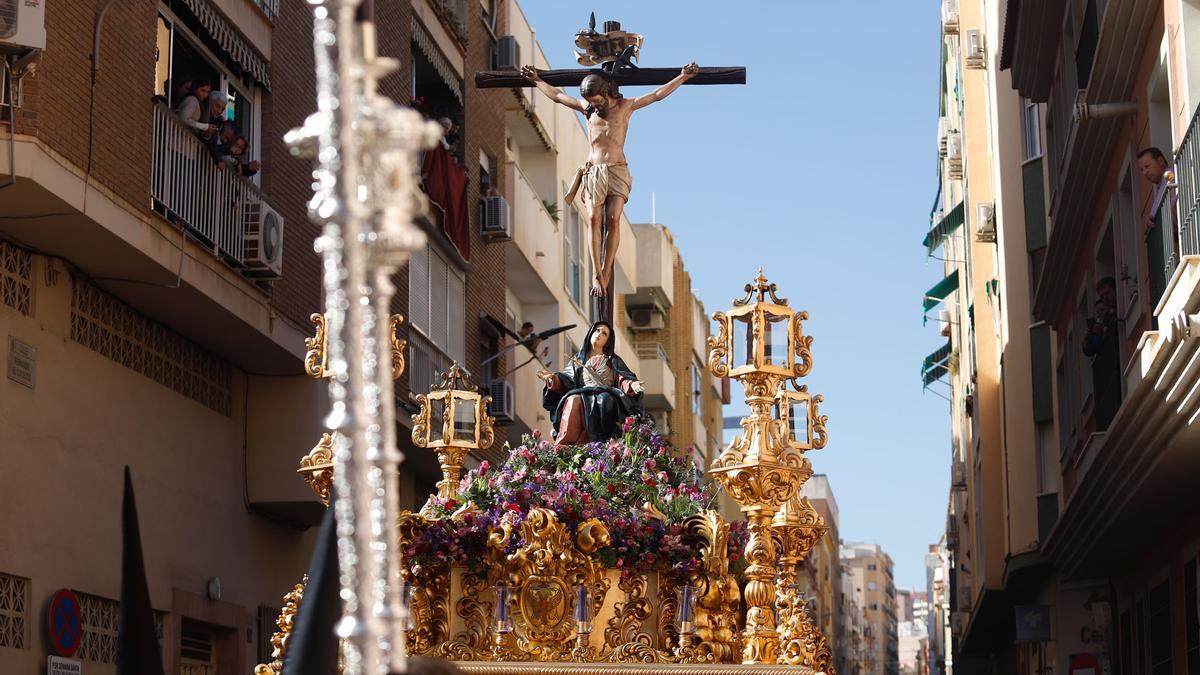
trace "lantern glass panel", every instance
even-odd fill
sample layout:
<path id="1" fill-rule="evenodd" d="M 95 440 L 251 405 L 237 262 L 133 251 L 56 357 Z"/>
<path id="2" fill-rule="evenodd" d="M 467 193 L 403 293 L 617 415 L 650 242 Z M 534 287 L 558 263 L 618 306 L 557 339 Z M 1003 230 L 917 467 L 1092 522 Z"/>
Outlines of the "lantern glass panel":
<path id="1" fill-rule="evenodd" d="M 444 430 L 445 408 L 448 400 L 444 397 L 430 398 L 429 403 L 430 412 L 429 437 L 431 442 L 440 442 L 444 441 L 443 434 Z"/>
<path id="2" fill-rule="evenodd" d="M 784 367 L 790 367 L 788 347 L 790 337 L 789 332 L 790 324 L 788 316 L 771 314 L 767 313 L 764 317 L 764 365 L 772 365 Z"/>
<path id="3" fill-rule="evenodd" d="M 477 401 L 470 399 L 456 399 L 454 409 L 454 441 L 474 442 L 477 422 L 476 415 Z"/>
<path id="4" fill-rule="evenodd" d="M 790 440 L 804 446 L 811 445 L 809 407 L 810 401 L 809 397 L 801 397 L 783 396 L 777 405 L 787 408 L 776 411 L 781 418 L 787 417 L 787 432 Z"/>
<path id="5" fill-rule="evenodd" d="M 753 326 L 751 320 L 752 312 L 739 315 L 731 316 L 731 337 L 733 344 L 730 366 L 734 368 L 745 366 L 754 367 L 755 344 Z"/>

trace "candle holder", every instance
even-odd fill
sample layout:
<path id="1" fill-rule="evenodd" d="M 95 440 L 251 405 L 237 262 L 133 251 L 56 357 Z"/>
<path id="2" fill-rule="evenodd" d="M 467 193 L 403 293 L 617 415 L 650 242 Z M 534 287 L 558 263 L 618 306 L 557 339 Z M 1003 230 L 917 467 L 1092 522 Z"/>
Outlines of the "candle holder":
<path id="1" fill-rule="evenodd" d="M 512 648 L 509 642 L 514 626 L 512 615 L 512 608 L 513 600 L 512 589 L 505 583 L 491 587 L 493 598 L 493 606 L 491 626 L 494 634 L 493 653 L 493 659 L 503 661 L 512 660 Z"/>
<path id="2" fill-rule="evenodd" d="M 571 652 L 572 660 L 578 662 L 589 662 L 595 659 L 596 654 L 594 649 L 589 642 L 594 622 L 594 613 L 591 600 L 591 594 L 587 586 L 583 584 L 575 585 L 575 604 L 573 616 L 576 630 L 576 638 L 574 647 Z"/>
<path id="3" fill-rule="evenodd" d="M 694 659 L 696 652 L 694 644 L 696 595 L 694 587 L 690 585 L 684 585 L 676 589 L 676 608 L 675 624 L 679 637 L 679 643 L 675 650 L 675 656 L 681 661 L 688 662 Z"/>

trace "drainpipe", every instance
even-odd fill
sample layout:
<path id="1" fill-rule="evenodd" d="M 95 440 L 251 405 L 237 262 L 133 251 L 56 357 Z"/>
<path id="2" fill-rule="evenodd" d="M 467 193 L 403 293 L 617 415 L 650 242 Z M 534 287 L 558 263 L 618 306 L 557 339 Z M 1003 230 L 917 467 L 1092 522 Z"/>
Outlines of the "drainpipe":
<path id="1" fill-rule="evenodd" d="M 1092 119 L 1101 119 L 1135 114 L 1137 110 L 1137 102 L 1126 102 L 1091 104 L 1083 102 L 1077 102 L 1074 108 L 1074 117 L 1077 122 Z"/>
<path id="2" fill-rule="evenodd" d="M 92 66 L 90 77 L 88 127 L 88 150 L 84 181 L 84 202 L 81 211 L 85 211 L 88 188 L 93 159 L 94 145 L 94 104 L 96 87 L 100 65 L 100 49 L 103 21 L 106 13 L 112 4 L 114 0 L 103 0 L 97 8 L 94 18 L 93 35 L 93 47 L 91 55 Z"/>

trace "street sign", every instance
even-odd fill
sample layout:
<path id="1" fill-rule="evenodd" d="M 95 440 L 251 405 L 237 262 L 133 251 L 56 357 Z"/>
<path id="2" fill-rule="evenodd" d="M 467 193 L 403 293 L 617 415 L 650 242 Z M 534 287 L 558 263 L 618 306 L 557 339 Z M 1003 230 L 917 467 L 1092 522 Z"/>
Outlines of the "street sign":
<path id="1" fill-rule="evenodd" d="M 1014 606 L 1015 626 L 1015 641 L 1019 643 L 1040 642 L 1047 642 L 1051 640 L 1051 612 L 1049 606 Z"/>
<path id="2" fill-rule="evenodd" d="M 81 675 L 81 661 L 72 659 L 54 656 L 48 656 L 47 667 L 47 675 Z"/>
<path id="3" fill-rule="evenodd" d="M 78 599 L 70 589 L 61 589 L 52 596 L 47 614 L 50 642 L 52 650 L 60 657 L 72 657 L 78 649 L 82 640 L 82 628 L 80 608 Z"/>

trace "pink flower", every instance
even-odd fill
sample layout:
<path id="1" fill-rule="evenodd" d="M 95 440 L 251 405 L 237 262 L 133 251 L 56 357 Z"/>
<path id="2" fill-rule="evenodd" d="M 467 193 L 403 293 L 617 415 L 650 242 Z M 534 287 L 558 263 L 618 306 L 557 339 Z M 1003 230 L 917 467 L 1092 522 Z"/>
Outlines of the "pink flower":
<path id="1" fill-rule="evenodd" d="M 627 416 L 622 426 L 622 431 L 627 433 L 634 427 L 636 419 L 632 416 Z"/>
<path id="2" fill-rule="evenodd" d="M 532 430 L 531 435 L 534 439 L 538 439 L 541 438 L 541 430 L 536 428 Z"/>
<path id="3" fill-rule="evenodd" d="M 487 460 L 483 460 L 480 464 L 477 471 L 481 474 L 486 473 L 491 469 L 491 463 Z"/>
<path id="4" fill-rule="evenodd" d="M 629 460 L 632 459 L 632 453 L 630 449 L 629 448 L 625 448 L 622 454 L 622 456 L 625 460 Z"/>

